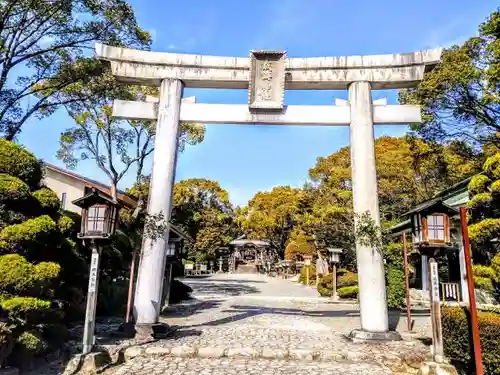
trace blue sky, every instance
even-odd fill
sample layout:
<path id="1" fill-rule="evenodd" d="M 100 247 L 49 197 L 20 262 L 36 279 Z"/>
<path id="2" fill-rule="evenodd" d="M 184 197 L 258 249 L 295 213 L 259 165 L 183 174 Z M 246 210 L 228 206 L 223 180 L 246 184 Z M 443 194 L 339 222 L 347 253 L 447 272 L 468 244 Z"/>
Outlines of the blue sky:
<path id="1" fill-rule="evenodd" d="M 151 32 L 154 41 L 153 50 L 161 51 L 234 56 L 248 56 L 250 49 L 284 49 L 292 57 L 326 56 L 407 52 L 427 48 L 450 45 L 459 42 L 476 33 L 477 27 L 498 5 L 497 1 L 443 0 L 397 1 L 393 0 L 350 0 L 192 0 L 186 1 L 132 0 L 140 26 Z M 177 180 L 194 177 L 214 179 L 229 191 L 231 200 L 236 204 L 244 204 L 258 191 L 269 190 L 278 185 L 300 186 L 306 181 L 308 169 L 314 165 L 317 157 L 327 155 L 348 144 L 348 128 L 342 127 L 245 126 L 244 125 L 208 125 L 204 143 L 186 149 L 178 159 Z M 64 166 L 55 156 L 60 132 L 74 125 L 71 120 L 62 110 L 43 120 L 31 119 L 24 128 L 18 140 L 47 162 Z M 335 98 L 347 98 L 345 91 L 295 91 L 286 93 L 285 104 L 331 104 Z M 185 91 L 185 96 L 196 95 L 198 102 L 217 103 L 246 103 L 247 93 L 242 90 L 198 90 L 190 89 Z M 79 165 L 76 172 L 107 183 L 105 177 L 90 160 Z M 407 131 L 404 126 L 376 126 L 376 135 L 402 135 Z M 374 98 L 387 97 L 390 103 L 396 103 L 397 92 L 374 92 Z M 124 188 L 133 184 L 133 173 L 129 173 L 119 186 Z"/>

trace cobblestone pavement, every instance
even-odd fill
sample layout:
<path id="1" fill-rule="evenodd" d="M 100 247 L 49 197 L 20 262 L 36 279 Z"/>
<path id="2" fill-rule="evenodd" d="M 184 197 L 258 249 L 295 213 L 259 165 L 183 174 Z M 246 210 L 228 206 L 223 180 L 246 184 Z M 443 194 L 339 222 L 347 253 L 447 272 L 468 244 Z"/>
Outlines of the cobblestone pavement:
<path id="1" fill-rule="evenodd" d="M 144 374 L 153 375 L 252 375 L 294 375 L 298 374 L 317 375 L 342 375 L 382 375 L 391 374 L 392 372 L 379 366 L 366 364 L 324 363 L 317 363 L 311 362 L 307 363 L 296 361 L 274 360 L 275 361 L 244 359 L 235 360 L 225 359 L 189 359 L 173 358 L 168 360 L 151 360 L 147 361 L 135 359 L 126 363 L 114 372 L 115 375 L 140 375 Z"/>
<path id="2" fill-rule="evenodd" d="M 391 370 L 384 366 L 386 359 L 428 352 L 428 348 L 416 340 L 379 344 L 356 344 L 344 337 L 353 329 L 359 328 L 359 310 L 355 303 L 338 304 L 319 297 L 314 289 L 283 280 L 272 279 L 262 275 L 228 275 L 224 274 L 201 278 L 193 278 L 182 280 L 193 288 L 193 296 L 201 306 L 194 312 L 178 316 L 170 314 L 163 317 L 163 321 L 178 329 L 170 338 L 129 349 L 125 353 L 126 363 L 105 372 L 110 375 L 175 374 L 181 375 L 196 374 L 291 374 L 306 372 L 310 374 L 322 373 L 341 374 L 392 374 Z M 428 332 L 428 316 L 416 317 L 416 326 L 423 334 Z M 393 315 L 392 324 L 402 330 L 406 323 L 404 319 Z"/>

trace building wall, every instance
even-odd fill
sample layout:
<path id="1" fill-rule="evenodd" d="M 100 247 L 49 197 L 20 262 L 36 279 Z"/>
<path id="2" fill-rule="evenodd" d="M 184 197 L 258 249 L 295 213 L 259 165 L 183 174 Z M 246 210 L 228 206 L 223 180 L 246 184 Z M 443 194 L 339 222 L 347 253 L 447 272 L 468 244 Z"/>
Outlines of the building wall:
<path id="1" fill-rule="evenodd" d="M 85 191 L 85 184 L 82 182 L 76 179 L 53 170 L 47 168 L 46 171 L 44 181 L 47 187 L 55 191 L 59 199 L 63 199 L 63 194 L 65 194 L 65 201 L 60 203 L 62 203 L 63 209 L 80 214 L 81 210 L 78 206 L 74 205 L 70 202 L 83 196 Z"/>

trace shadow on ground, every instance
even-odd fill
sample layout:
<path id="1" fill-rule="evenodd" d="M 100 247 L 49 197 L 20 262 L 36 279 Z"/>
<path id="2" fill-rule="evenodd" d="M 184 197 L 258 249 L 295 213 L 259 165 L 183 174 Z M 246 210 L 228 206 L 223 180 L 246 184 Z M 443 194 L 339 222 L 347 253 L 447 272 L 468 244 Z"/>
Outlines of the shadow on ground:
<path id="1" fill-rule="evenodd" d="M 259 293 L 259 289 L 253 286 L 249 285 L 245 285 L 245 281 L 235 282 L 233 280 L 220 283 L 217 279 L 217 281 L 208 282 L 203 282 L 189 283 L 189 285 L 193 290 L 193 294 L 202 296 L 203 294 L 210 295 L 220 295 L 232 297 L 233 296 L 238 296 L 248 294 L 255 294 Z"/>
<path id="2" fill-rule="evenodd" d="M 225 313 L 231 313 L 231 315 L 227 317 L 189 326 L 191 328 L 205 326 L 218 326 L 264 314 L 280 315 L 287 316 L 318 317 L 344 318 L 345 317 L 360 317 L 360 311 L 351 309 L 352 310 L 322 311 L 311 311 L 294 308 L 270 308 L 259 306 L 234 305 L 227 309 L 221 311 Z M 400 311 L 389 311 L 389 330 L 396 330 L 403 313 Z M 425 311 L 413 314 L 414 317 L 421 316 L 428 316 L 428 312 Z"/>

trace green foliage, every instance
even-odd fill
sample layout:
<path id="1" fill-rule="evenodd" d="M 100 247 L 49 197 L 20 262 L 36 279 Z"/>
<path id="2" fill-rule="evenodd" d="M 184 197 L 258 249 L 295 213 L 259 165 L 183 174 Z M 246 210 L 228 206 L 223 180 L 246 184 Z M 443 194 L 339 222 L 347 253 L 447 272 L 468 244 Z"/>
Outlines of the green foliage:
<path id="1" fill-rule="evenodd" d="M 491 292 L 495 290 L 494 289 L 493 283 L 491 279 L 486 277 L 474 276 L 474 284 L 476 288 L 487 291 Z"/>
<path id="2" fill-rule="evenodd" d="M 311 285 L 315 284 L 316 280 L 316 267 L 313 263 L 309 266 L 305 266 L 305 265 L 301 268 L 299 276 L 299 283 L 306 284 L 307 284 L 307 272 L 309 276 L 309 285 Z"/>
<path id="3" fill-rule="evenodd" d="M 14 143 L 0 138 L 0 172 L 18 178 L 25 183 L 31 188 L 36 187 L 39 183 L 43 176 L 41 163 L 39 161 L 34 155 L 23 147 Z"/>
<path id="4" fill-rule="evenodd" d="M 332 275 L 331 273 L 321 277 L 321 278 L 318 284 L 317 289 L 318 292 L 321 296 L 326 297 L 330 297 L 332 294 L 333 283 L 332 282 Z"/>
<path id="5" fill-rule="evenodd" d="M 71 217 L 64 215 L 60 217 L 57 223 L 58 226 L 60 231 L 63 233 L 67 232 L 71 230 L 75 227 L 75 223 L 73 219 Z"/>
<path id="6" fill-rule="evenodd" d="M 61 269 L 59 264 L 48 262 L 42 262 L 34 266 L 19 254 L 9 254 L 0 256 L 0 293 L 11 295 L 23 294 L 34 295 L 39 294 L 50 286 L 50 283 L 58 277 Z"/>
<path id="7" fill-rule="evenodd" d="M 358 284 L 358 278 L 357 274 L 349 271 L 346 272 L 337 277 L 337 288 L 352 286 L 354 286 Z"/>
<path id="8" fill-rule="evenodd" d="M 442 310 L 442 325 L 445 355 L 457 366 L 458 370 L 467 371 L 471 371 L 475 368 L 472 347 L 472 339 L 470 333 L 470 322 L 468 312 L 461 308 L 457 308 L 444 307 Z M 498 349 L 500 337 L 500 314 L 489 312 L 483 312 L 479 311 L 478 314 L 480 339 L 483 356 L 483 365 L 485 369 L 485 374 L 492 375 L 500 375 L 500 353 Z"/>
<path id="9" fill-rule="evenodd" d="M 483 174 L 475 176 L 474 176 L 469 183 L 468 187 L 468 191 L 472 194 L 476 194 L 485 193 L 488 191 L 488 186 L 490 185 L 491 181 L 489 177 Z"/>
<path id="10" fill-rule="evenodd" d="M 493 11 L 486 21 L 480 25 L 478 33 L 460 45 L 453 46 L 445 50 L 442 55 L 441 62 L 431 71 L 426 73 L 423 80 L 416 89 L 402 90 L 400 94 L 400 103 L 405 104 L 421 104 L 423 112 L 423 122 L 412 126 L 419 134 L 429 140 L 441 142 L 448 140 L 462 139 L 473 142 L 479 146 L 498 146 L 500 139 L 497 135 L 500 121 L 499 80 L 499 72 L 498 63 L 500 56 L 498 25 L 500 14 L 500 9 Z"/>
<path id="11" fill-rule="evenodd" d="M 57 226 L 53 219 L 47 215 L 43 215 L 36 218 L 28 220 L 20 224 L 16 224 L 5 227 L 0 232 L 0 247 L 5 249 L 11 251 L 30 242 L 39 240 L 53 232 Z"/>
<path id="12" fill-rule="evenodd" d="M 42 354 L 47 351 L 49 347 L 48 343 L 44 340 L 39 332 L 35 331 L 24 331 L 17 337 L 16 342 L 16 347 L 20 349 L 22 353 L 25 353 L 32 356 L 37 356 Z"/>
<path id="13" fill-rule="evenodd" d="M 389 308 L 402 308 L 405 303 L 405 279 L 404 272 L 400 269 L 392 267 L 388 267 L 386 272 L 387 286 L 387 302 Z"/>
<path id="14" fill-rule="evenodd" d="M 491 267 L 494 272 L 493 279 L 497 284 L 500 284 L 500 252 L 497 252 L 497 253 L 492 260 L 492 262 Z"/>
<path id="15" fill-rule="evenodd" d="M 18 328 L 26 326 L 32 326 L 42 322 L 48 315 L 51 309 L 51 302 L 49 301 L 31 297 L 12 297 L 14 298 L 7 299 L 1 302 L 0 306 L 7 311 L 9 317 L 9 321 L 15 324 Z"/>
<path id="16" fill-rule="evenodd" d="M 482 243 L 486 242 L 490 239 L 498 237 L 500 234 L 500 218 L 489 218 L 481 221 L 477 223 L 472 224 L 468 226 L 470 240 L 478 243 Z"/>
<path id="17" fill-rule="evenodd" d="M 6 323 L 0 322 L 0 367 L 1 369 L 4 362 L 11 353 L 13 348 L 13 339 L 12 332 Z"/>
<path id="18" fill-rule="evenodd" d="M 481 193 L 472 197 L 467 204 L 468 208 L 479 209 L 484 208 L 489 206 L 490 205 L 492 201 L 492 197 L 490 193 Z"/>
<path id="19" fill-rule="evenodd" d="M 32 194 L 35 199 L 39 202 L 41 207 L 47 209 L 53 210 L 57 210 L 60 206 L 60 201 L 56 193 L 50 189 L 45 187 L 40 189 L 33 192 Z"/>
<path id="20" fill-rule="evenodd" d="M 473 264 L 475 265 L 472 265 L 473 276 L 476 277 L 483 277 L 493 279 L 495 274 L 495 272 L 492 267 L 488 267 L 488 266 Z"/>
<path id="21" fill-rule="evenodd" d="M 0 175 L 0 202 L 10 201 L 17 200 L 25 199 L 29 194 L 29 188 L 27 184 L 22 181 L 19 178 L 2 173 Z"/>
<path id="22" fill-rule="evenodd" d="M 346 286 L 348 287 L 343 287 L 338 289 L 337 291 L 339 298 L 346 299 L 356 299 L 358 296 L 359 291 L 359 287 L 357 286 Z"/>
<path id="23" fill-rule="evenodd" d="M 62 104 L 75 106 L 82 103 L 90 95 L 105 95 L 114 81 L 107 79 L 103 73 L 109 70 L 106 65 L 94 57 L 87 57 L 86 50 L 94 47 L 96 42 L 142 49 L 147 48 L 151 42 L 150 34 L 138 27 L 131 4 L 119 0 L 97 1 L 75 0 L 70 2 L 52 1 L 33 2 L 25 0 L 21 0 L 2 5 L 2 19 L 5 20 L 2 27 L 2 56 L 7 57 L 1 67 L 1 76 L 5 78 L 0 85 L 0 92 L 3 99 L 0 105 L 0 130 L 8 140 L 13 140 L 20 131 L 23 125 L 31 116 L 49 116 Z M 10 30 L 16 30 L 15 36 L 10 34 Z M 26 65 L 31 69 L 17 69 Z M 30 97 L 29 103 L 24 99 Z"/>

